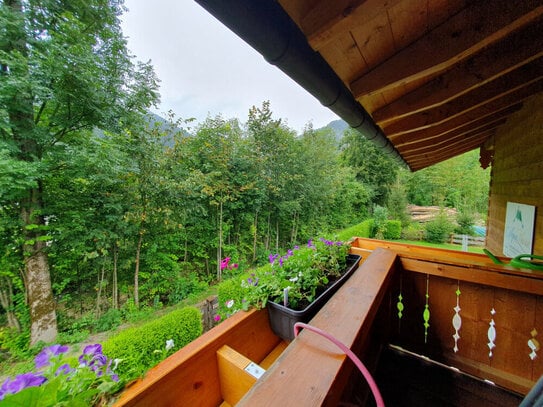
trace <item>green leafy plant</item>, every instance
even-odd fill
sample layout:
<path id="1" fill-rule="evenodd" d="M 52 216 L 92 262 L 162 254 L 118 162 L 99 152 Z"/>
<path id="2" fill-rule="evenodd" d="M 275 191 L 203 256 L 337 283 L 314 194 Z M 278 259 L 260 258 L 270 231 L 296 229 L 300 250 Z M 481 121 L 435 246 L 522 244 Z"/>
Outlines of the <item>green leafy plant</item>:
<path id="1" fill-rule="evenodd" d="M 454 226 L 444 213 L 439 213 L 435 218 L 435 219 L 427 223 L 425 227 L 425 240 L 430 242 L 437 243 L 442 243 L 446 242 L 449 236 L 453 232 Z"/>
<path id="2" fill-rule="evenodd" d="M 194 307 L 185 307 L 141 326 L 127 329 L 103 342 L 104 352 L 108 357 L 121 360 L 117 372 L 126 380 L 130 380 L 144 374 L 146 370 L 157 364 L 168 354 L 174 352 L 201 335 L 203 329 L 200 310 Z M 166 342 L 171 340 L 174 344 L 164 354 L 163 350 L 166 346 Z"/>
<path id="3" fill-rule="evenodd" d="M 244 301 L 241 305 L 244 310 L 252 306 L 259 308 L 265 307 L 268 301 L 286 303 L 291 309 L 301 309 L 313 301 L 326 287 L 330 283 L 339 278 L 345 267 L 349 246 L 339 241 L 333 241 L 322 238 L 314 242 L 310 240 L 306 247 L 301 248 L 297 246 L 282 256 L 270 254 L 269 258 L 270 266 L 261 268 L 254 274 L 242 281 L 242 286 L 245 290 Z"/>
<path id="4" fill-rule="evenodd" d="M 401 238 L 402 224 L 403 223 L 399 220 L 387 220 L 385 224 L 384 234 L 384 238 L 390 240 L 396 240 Z"/>
<path id="5" fill-rule="evenodd" d="M 120 380 L 114 370 L 116 363 L 109 359 L 103 354 L 101 344 L 87 345 L 78 358 L 68 356 L 69 347 L 57 344 L 45 348 L 34 358 L 35 370 L 19 375 L 12 379 L 8 377 L 0 387 L 0 400 L 7 405 L 32 407 L 33 406 L 84 406 L 93 405 L 101 398 L 118 388 L 117 382 Z"/>

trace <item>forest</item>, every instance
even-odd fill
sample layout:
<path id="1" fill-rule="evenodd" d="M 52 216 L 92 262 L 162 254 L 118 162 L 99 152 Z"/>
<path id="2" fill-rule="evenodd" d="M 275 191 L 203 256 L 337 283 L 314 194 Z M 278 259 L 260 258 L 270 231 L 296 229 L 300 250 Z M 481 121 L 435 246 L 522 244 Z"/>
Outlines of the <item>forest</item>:
<path id="1" fill-rule="evenodd" d="M 149 112 L 159 101 L 158 80 L 150 63 L 137 62 L 131 57 L 119 25 L 122 2 L 90 0 L 85 2 L 0 0 L 0 247 L 0 348 L 52 342 L 58 333 L 82 330 L 132 310 L 176 304 L 191 294 L 266 261 L 269 254 L 310 238 L 328 234 L 370 218 L 396 219 L 408 230 L 407 203 L 455 208 L 469 223 L 486 214 L 489 172 L 479 168 L 478 150 L 412 174 L 353 129 L 338 134 L 331 126 L 315 130 L 309 122 L 301 135 L 289 128 L 281 118 L 275 118 L 269 101 L 252 107 L 245 118 L 227 118 L 216 114 L 199 123 L 181 116 L 183 112 L 169 112 L 164 120 L 156 120 Z M 228 256 L 236 268 L 221 270 L 221 261 Z"/>

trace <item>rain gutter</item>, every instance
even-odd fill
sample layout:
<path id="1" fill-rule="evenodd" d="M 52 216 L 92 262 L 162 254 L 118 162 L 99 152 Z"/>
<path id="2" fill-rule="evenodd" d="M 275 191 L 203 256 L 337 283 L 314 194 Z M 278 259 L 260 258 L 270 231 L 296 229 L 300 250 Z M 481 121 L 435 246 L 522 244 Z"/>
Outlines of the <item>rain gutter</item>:
<path id="1" fill-rule="evenodd" d="M 271 64 L 276 66 L 316 98 L 324 106 L 328 108 L 368 139 L 402 164 L 408 166 L 397 150 L 363 107 L 354 98 L 349 90 L 320 54 L 311 48 L 304 35 L 276 0 L 194 0 L 257 51 Z"/>

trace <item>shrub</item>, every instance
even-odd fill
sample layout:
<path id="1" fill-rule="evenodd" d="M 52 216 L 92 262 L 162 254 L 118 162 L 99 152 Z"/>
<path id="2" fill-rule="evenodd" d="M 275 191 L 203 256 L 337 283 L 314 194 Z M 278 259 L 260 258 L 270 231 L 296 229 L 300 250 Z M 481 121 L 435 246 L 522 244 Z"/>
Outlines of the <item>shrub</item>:
<path id="1" fill-rule="evenodd" d="M 174 311 L 158 319 L 138 327 L 127 329 L 110 338 L 103 343 L 104 354 L 113 359 L 121 359 L 116 372 L 124 379 L 129 380 L 141 376 L 150 368 L 158 363 L 166 357 L 201 335 L 203 329 L 200 310 L 194 307 L 186 307 L 179 310 Z"/>
<path id="2" fill-rule="evenodd" d="M 348 228 L 341 231 L 337 237 L 338 240 L 345 241 L 349 240 L 353 237 L 357 237 L 368 238 L 370 237 L 374 222 L 373 219 L 367 219 L 362 222 L 358 224 Z"/>
<path id="3" fill-rule="evenodd" d="M 425 240 L 429 242 L 438 243 L 445 243 L 454 229 L 454 225 L 450 221 L 445 214 L 441 213 L 433 220 L 427 223 L 425 229 Z"/>
<path id="4" fill-rule="evenodd" d="M 95 328 L 97 332 L 102 332 L 114 329 L 120 325 L 122 321 L 122 315 L 121 311 L 117 309 L 111 308 L 96 321 Z"/>
<path id="5" fill-rule="evenodd" d="M 459 225 L 455 228 L 455 232 L 459 234 L 472 235 L 474 234 L 473 226 L 475 223 L 473 215 L 469 213 L 465 212 L 460 212 L 457 216 L 456 220 Z"/>
<path id="6" fill-rule="evenodd" d="M 401 238 L 406 240 L 417 241 L 423 240 L 425 233 L 425 232 L 421 224 L 417 223 L 412 223 L 407 227 L 402 230 L 401 234 Z"/>
<path id="7" fill-rule="evenodd" d="M 396 240 L 401 238 L 402 224 L 403 223 L 399 220 L 387 220 L 385 224 L 384 237 L 386 239 L 392 240 Z"/>
<path id="8" fill-rule="evenodd" d="M 371 237 L 375 237 L 377 239 L 383 239 L 384 237 L 388 215 L 388 209 L 377 205 L 374 208 L 374 226 L 372 232 Z"/>
<path id="9" fill-rule="evenodd" d="M 250 275 L 241 275 L 243 276 L 234 277 L 228 280 L 225 280 L 218 285 L 218 306 L 216 321 L 227 318 L 234 312 L 237 310 L 242 309 L 243 299 L 247 288 L 242 287 L 242 279 L 251 278 Z"/>

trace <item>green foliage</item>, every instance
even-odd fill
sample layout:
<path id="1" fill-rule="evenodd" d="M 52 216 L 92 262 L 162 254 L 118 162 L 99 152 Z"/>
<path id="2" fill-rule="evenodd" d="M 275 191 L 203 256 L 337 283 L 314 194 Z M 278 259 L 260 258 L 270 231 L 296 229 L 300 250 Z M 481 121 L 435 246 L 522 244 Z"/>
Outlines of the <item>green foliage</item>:
<path id="1" fill-rule="evenodd" d="M 245 274 L 225 280 L 218 284 L 217 288 L 218 304 L 218 308 L 217 313 L 219 317 L 218 320 L 226 319 L 235 312 L 242 309 L 247 309 L 244 304 L 247 288 L 247 287 L 242 283 L 248 279 L 256 279 L 255 273 Z"/>
<path id="2" fill-rule="evenodd" d="M 374 225 L 373 223 L 372 237 L 375 237 L 377 239 L 384 239 L 387 225 L 388 215 L 388 208 L 377 205 L 374 208 L 373 215 Z"/>
<path id="3" fill-rule="evenodd" d="M 36 351 L 29 347 L 30 342 L 30 330 L 24 330 L 20 332 L 13 329 L 5 328 L 0 328 L 0 350 L 7 352 L 13 357 L 20 359 L 23 359 L 33 355 Z"/>
<path id="4" fill-rule="evenodd" d="M 343 147 L 342 152 L 342 156 L 345 163 L 354 169 L 357 180 L 361 182 L 373 191 L 372 201 L 378 205 L 383 206 L 387 203 L 390 186 L 394 183 L 400 165 L 395 161 L 381 149 L 365 138 L 354 129 L 348 129 L 345 133 L 342 142 Z"/>
<path id="5" fill-rule="evenodd" d="M 421 241 L 424 239 L 425 233 L 424 226 L 419 223 L 412 223 L 408 225 L 409 226 L 403 228 L 401 234 L 401 238 L 405 240 L 414 241 Z"/>
<path id="6" fill-rule="evenodd" d="M 407 193 L 403 180 L 405 176 L 405 171 L 400 171 L 395 183 L 391 187 L 388 197 L 387 207 L 389 215 L 391 219 L 397 219 L 401 221 L 402 226 L 406 226 L 409 224 L 410 218 L 407 208 L 408 204 Z"/>
<path id="7" fill-rule="evenodd" d="M 253 306 L 260 308 L 264 307 L 268 301 L 272 301 L 282 303 L 285 298 L 285 289 L 288 293 L 287 298 L 288 306 L 293 309 L 303 309 L 305 305 L 311 303 L 327 284 L 340 276 L 345 267 L 349 246 L 341 242 L 335 242 L 322 238 L 314 242 L 310 240 L 306 247 L 295 247 L 283 255 L 270 255 L 270 268 L 261 268 L 241 283 L 246 287 L 244 309 Z"/>
<path id="8" fill-rule="evenodd" d="M 478 149 L 465 154 L 413 173 L 402 173 L 402 181 L 405 185 L 409 202 L 418 205 L 426 206 L 431 205 L 454 207 L 464 211 L 470 211 L 478 213 L 487 213 L 488 201 L 490 170 L 480 168 Z"/>
<path id="9" fill-rule="evenodd" d="M 425 240 L 429 242 L 436 243 L 444 243 L 448 240 L 450 235 L 453 231 L 454 227 L 453 223 L 449 220 L 445 213 L 441 212 L 433 220 L 426 223 L 425 228 Z"/>
<path id="10" fill-rule="evenodd" d="M 473 214 L 466 212 L 459 212 L 456 218 L 456 221 L 458 225 L 455 229 L 455 233 L 466 235 L 473 235 L 474 233 L 473 227 L 475 223 Z"/>
<path id="11" fill-rule="evenodd" d="M 354 237 L 369 238 L 374 227 L 374 219 L 367 219 L 357 224 L 345 229 L 341 230 L 338 235 L 338 240 L 347 241 Z"/>
<path id="12" fill-rule="evenodd" d="M 169 291 L 168 296 L 168 302 L 171 304 L 177 304 L 183 300 L 188 298 L 192 295 L 198 294 L 206 290 L 208 286 L 208 284 L 200 279 L 197 274 L 193 272 L 186 276 L 180 276 L 175 279 Z"/>
<path id="13" fill-rule="evenodd" d="M 121 324 L 122 320 L 122 314 L 120 310 L 115 309 L 111 308 L 104 314 L 100 316 L 97 320 L 95 324 L 95 330 L 98 332 L 102 332 L 115 329 Z"/>
<path id="14" fill-rule="evenodd" d="M 143 375 L 147 370 L 161 361 L 168 355 L 174 352 L 201 335 L 203 329 L 200 311 L 194 307 L 186 307 L 169 313 L 160 318 L 135 328 L 129 328 L 110 338 L 103 343 L 104 354 L 113 359 L 122 359 L 116 371 L 123 380 L 129 380 Z M 166 344 L 168 340 L 173 340 L 173 347 L 166 349 Z"/>
<path id="15" fill-rule="evenodd" d="M 109 393 L 119 389 L 117 376 L 112 369 L 111 362 L 103 355 L 99 344 L 86 346 L 81 355 L 77 358 L 68 355 L 69 347 L 56 344 L 45 348 L 35 357 L 35 368 L 14 378 L 8 377 L 1 386 L 0 400 L 7 406 L 82 406 L 95 405 Z"/>
<path id="16" fill-rule="evenodd" d="M 402 226 L 402 222 L 398 220 L 387 220 L 385 224 L 384 237 L 385 239 L 390 240 L 397 240 L 401 238 Z"/>

